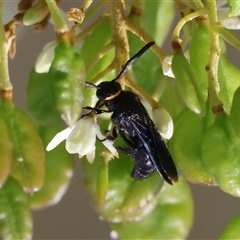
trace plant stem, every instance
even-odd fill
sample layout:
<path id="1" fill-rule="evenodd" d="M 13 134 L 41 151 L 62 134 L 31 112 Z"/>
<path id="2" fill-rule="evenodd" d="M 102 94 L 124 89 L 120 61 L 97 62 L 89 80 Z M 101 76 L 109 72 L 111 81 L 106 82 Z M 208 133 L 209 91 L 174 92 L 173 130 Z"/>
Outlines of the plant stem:
<path id="1" fill-rule="evenodd" d="M 53 20 L 55 32 L 60 33 L 64 33 L 68 31 L 68 28 L 63 18 L 62 17 L 58 7 L 55 0 L 47 0 L 46 3 L 47 4 Z"/>
<path id="2" fill-rule="evenodd" d="M 85 29 L 76 36 L 76 40 L 77 42 L 84 39 L 100 22 L 105 18 L 101 16 L 100 17 Z"/>
<path id="3" fill-rule="evenodd" d="M 0 89 L 6 91 L 11 91 L 13 87 L 10 81 L 8 65 L 8 51 L 9 47 L 8 46 L 8 42 L 6 38 L 4 26 L 3 21 L 3 10 L 4 0 L 0 1 L 0 54 L 1 58 L 0 65 Z"/>
<path id="4" fill-rule="evenodd" d="M 195 4 L 196 9 L 200 10 L 204 8 L 204 6 L 202 2 L 200 1 L 202 0 L 193 0 L 194 6 Z"/>
<path id="5" fill-rule="evenodd" d="M 97 12 L 101 12 L 100 8 L 105 4 L 103 1 L 94 1 L 90 8 L 87 9 L 87 15 L 85 17 L 85 21 L 91 18 L 94 18 L 94 15 L 95 17 Z"/>
<path id="6" fill-rule="evenodd" d="M 141 97 L 147 100 L 150 105 L 151 105 L 152 109 L 155 109 L 160 107 L 159 103 L 153 99 L 151 95 L 150 95 L 146 92 L 140 87 L 135 83 L 128 78 L 125 78 L 124 84 L 134 90 L 135 93 Z"/>
<path id="7" fill-rule="evenodd" d="M 206 68 L 208 72 L 209 86 L 209 94 L 210 102 L 213 112 L 215 112 L 214 108 L 215 109 L 218 109 L 222 107 L 222 102 L 219 100 L 218 95 L 219 91 L 220 93 L 220 88 L 218 80 L 218 64 L 219 60 L 220 52 L 221 51 L 220 46 L 218 34 L 214 31 L 214 27 L 219 23 L 217 23 L 216 2 L 212 0 L 208 0 L 209 17 L 210 35 L 210 50 L 209 63 L 206 67 Z M 215 111 L 219 113 L 219 110 Z"/>
<path id="8" fill-rule="evenodd" d="M 240 51 L 240 42 L 232 33 L 225 29 L 220 25 L 213 28 L 214 32 L 218 34 L 225 40 L 233 46 Z"/>
<path id="9" fill-rule="evenodd" d="M 84 0 L 82 4 L 81 5 L 80 9 L 84 10 L 82 11 L 84 12 L 89 8 L 93 1 L 94 0 Z"/>
<path id="10" fill-rule="evenodd" d="M 88 62 L 86 66 L 86 73 L 88 73 L 95 64 L 109 51 L 114 47 L 113 43 L 111 42 L 107 45 L 100 51 L 95 55 L 93 59 Z"/>
<path id="11" fill-rule="evenodd" d="M 128 19 L 135 24 L 139 26 L 140 24 L 141 17 L 145 6 L 145 1 L 143 0 L 132 0 L 130 13 L 129 14 Z"/>
<path id="12" fill-rule="evenodd" d="M 116 66 L 114 67 L 118 73 L 122 69 L 122 65 L 129 59 L 128 52 L 129 54 L 129 48 L 127 35 L 126 30 L 127 29 L 134 33 L 147 43 L 154 40 L 145 32 L 140 28 L 135 26 L 129 21 L 125 17 L 125 8 L 123 0 L 109 1 L 109 9 L 111 13 L 110 17 L 112 21 L 113 27 L 113 42 L 116 46 L 116 51 L 115 60 L 111 63 Z M 125 85 L 131 88 L 138 94 L 149 102 L 153 109 L 159 107 L 159 104 L 148 94 L 136 84 L 127 77 L 123 77 L 120 81 L 124 88 Z M 156 52 L 161 61 L 166 55 L 156 44 L 152 48 L 154 52 Z M 105 69 L 107 70 L 111 69 L 111 64 Z"/>
<path id="13" fill-rule="evenodd" d="M 125 8 L 124 1 L 122 0 L 116 0 L 112 1 L 109 1 L 108 5 L 110 13 L 110 17 L 112 22 L 113 32 L 113 43 L 114 43 L 116 47 L 115 56 L 115 61 L 114 59 L 115 64 L 115 68 L 117 73 L 121 71 L 122 65 L 128 60 L 129 56 L 129 48 L 128 41 L 125 24 L 126 19 L 125 18 Z"/>
<path id="14" fill-rule="evenodd" d="M 154 41 L 150 35 L 141 28 L 137 26 L 136 26 L 130 22 L 131 21 L 126 20 L 126 28 L 134 34 L 138 36 L 140 39 L 146 43 L 148 43 Z M 151 48 L 156 55 L 159 59 L 160 62 L 162 62 L 165 57 L 168 56 L 160 47 L 155 44 Z"/>
<path id="15" fill-rule="evenodd" d="M 197 11 L 187 15 L 180 20 L 175 28 L 173 32 L 172 41 L 173 42 L 180 38 L 180 32 L 184 25 L 189 21 L 193 20 L 193 19 L 203 15 L 205 15 L 209 12 L 208 11 L 207 9 L 203 9 L 198 11 Z"/>

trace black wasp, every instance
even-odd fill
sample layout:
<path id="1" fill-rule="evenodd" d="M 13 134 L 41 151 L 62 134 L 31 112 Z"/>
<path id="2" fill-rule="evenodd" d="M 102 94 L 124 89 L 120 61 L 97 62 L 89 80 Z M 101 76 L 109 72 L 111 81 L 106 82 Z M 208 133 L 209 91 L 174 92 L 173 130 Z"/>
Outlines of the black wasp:
<path id="1" fill-rule="evenodd" d="M 142 49 L 126 62 L 121 71 L 113 80 L 108 82 L 106 81 L 102 82 L 98 85 L 86 82 L 86 86 L 95 88 L 97 89 L 96 94 L 97 98 L 99 99 L 94 108 L 90 107 L 85 107 L 85 109 L 91 110 L 98 114 L 106 112 L 112 112 L 111 120 L 113 125 L 112 133 L 106 138 L 115 140 L 117 137 L 117 133 L 122 137 L 126 145 L 127 146 L 118 148 L 124 152 L 124 153 L 132 156 L 135 164 L 131 174 L 132 178 L 137 179 L 141 179 L 149 177 L 155 169 L 160 173 L 164 180 L 170 184 L 178 180 L 178 176 L 176 168 L 172 158 L 165 143 L 162 139 L 157 129 L 137 95 L 130 91 L 123 91 L 120 84 L 117 80 L 119 80 L 127 70 L 129 66 L 154 44 L 154 42 L 150 42 L 143 47 Z M 99 109 L 103 106 L 106 106 L 108 110 Z"/>

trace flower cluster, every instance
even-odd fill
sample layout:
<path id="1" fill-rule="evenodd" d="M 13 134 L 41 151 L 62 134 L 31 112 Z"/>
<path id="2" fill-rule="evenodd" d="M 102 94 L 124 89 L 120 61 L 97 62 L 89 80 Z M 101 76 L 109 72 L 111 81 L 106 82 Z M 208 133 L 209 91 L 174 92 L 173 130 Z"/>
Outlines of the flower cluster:
<path id="1" fill-rule="evenodd" d="M 113 141 L 109 140 L 102 134 L 98 125 L 95 121 L 93 117 L 89 116 L 85 116 L 85 117 L 76 122 L 76 124 L 71 127 L 67 128 L 55 135 L 55 136 L 47 146 L 46 150 L 49 151 L 56 147 L 60 143 L 66 139 L 66 150 L 72 154 L 77 153 L 80 158 L 86 155 L 87 159 L 90 163 L 93 163 L 95 156 L 95 146 L 96 138 L 100 139 L 106 139 L 102 142 L 108 150 L 116 157 L 118 157 L 118 153 L 116 149 L 113 145 Z"/>
<path id="2" fill-rule="evenodd" d="M 223 27 L 230 30 L 236 30 L 240 29 L 240 18 L 236 16 L 230 16 L 230 9 L 228 5 L 226 5 L 227 3 L 227 1 L 218 1 L 217 4 L 218 8 L 217 11 L 217 15 L 218 21 L 221 25 Z M 174 74 L 171 67 L 173 55 L 169 55 L 165 57 L 162 62 L 162 66 L 163 74 L 166 76 L 173 78 L 175 78 Z M 187 59 L 189 59 L 189 55 L 187 50 L 184 54 Z"/>

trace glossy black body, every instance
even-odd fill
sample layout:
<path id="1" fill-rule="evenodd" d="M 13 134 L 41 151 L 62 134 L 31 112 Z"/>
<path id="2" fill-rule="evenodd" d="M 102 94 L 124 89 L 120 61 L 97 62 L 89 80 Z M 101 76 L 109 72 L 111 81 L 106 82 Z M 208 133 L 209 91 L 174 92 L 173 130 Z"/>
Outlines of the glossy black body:
<path id="1" fill-rule="evenodd" d="M 87 82 L 87 86 L 98 88 L 96 94 L 99 100 L 94 108 L 88 107 L 85 108 L 91 110 L 98 114 L 105 112 L 112 112 L 111 120 L 113 125 L 113 129 L 108 139 L 116 139 L 118 135 L 124 139 L 125 146 L 118 148 L 126 154 L 132 156 L 135 164 L 131 174 L 132 178 L 137 179 L 143 179 L 149 177 L 155 169 L 160 173 L 164 180 L 170 184 L 178 180 L 178 174 L 174 162 L 165 143 L 162 139 L 155 125 L 149 116 L 145 108 L 136 94 L 132 92 L 122 90 L 121 86 L 117 81 L 122 74 L 127 69 L 123 69 L 116 79 L 109 82 L 103 82 L 96 86 Z M 153 44 L 149 43 L 134 56 L 134 60 Z M 105 105 L 108 110 L 100 110 Z M 133 62 L 132 57 L 125 66 L 130 62 Z"/>
<path id="2" fill-rule="evenodd" d="M 108 109 L 113 112 L 111 118 L 113 125 L 126 144 L 126 146 L 120 149 L 127 154 L 132 156 L 135 163 L 135 165 L 131 175 L 134 179 L 142 179 L 150 176 L 155 169 L 160 173 L 164 180 L 170 184 L 178 179 L 177 171 L 172 158 L 165 143 L 162 139 L 155 125 L 149 116 L 145 108 L 137 95 L 129 91 L 121 91 L 121 93 L 116 97 L 109 101 L 104 102 Z"/>

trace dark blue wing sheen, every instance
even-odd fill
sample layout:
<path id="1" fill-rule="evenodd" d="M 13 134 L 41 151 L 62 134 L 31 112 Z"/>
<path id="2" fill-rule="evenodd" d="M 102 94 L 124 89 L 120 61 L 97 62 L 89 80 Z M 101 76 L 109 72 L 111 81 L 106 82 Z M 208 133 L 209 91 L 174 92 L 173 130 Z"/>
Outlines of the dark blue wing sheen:
<path id="1" fill-rule="evenodd" d="M 122 137 L 124 141 L 127 146 L 123 147 L 118 147 L 118 149 L 122 151 L 124 153 L 131 156 L 133 159 L 135 164 L 133 169 L 131 173 L 131 177 L 135 179 L 141 179 L 149 177 L 155 169 L 155 165 L 152 162 L 149 156 L 141 142 L 137 136 L 135 137 L 126 136 L 124 132 L 120 131 L 119 132 L 120 136 Z"/>
<path id="2" fill-rule="evenodd" d="M 146 112 L 144 120 L 140 119 L 138 115 L 131 116 L 131 120 L 127 123 L 131 125 L 130 128 L 134 129 L 136 136 L 138 137 L 150 159 L 157 170 L 162 176 L 164 180 L 171 184 L 173 180 L 175 183 L 178 179 L 178 176 L 176 168 L 172 158 L 167 147 L 165 143 L 162 139 L 155 125 Z"/>
<path id="3" fill-rule="evenodd" d="M 112 116 L 111 115 L 112 122 L 127 146 L 124 151 L 132 156 L 135 163 L 135 166 L 132 174 L 138 179 L 149 176 L 153 172 L 152 168 L 156 168 L 158 172 L 162 175 L 163 179 L 170 184 L 178 180 L 178 174 L 172 158 L 165 143 L 162 139 L 157 129 L 137 95 L 128 91 L 123 91 L 119 97 L 107 104 L 108 108 L 114 109 Z"/>

